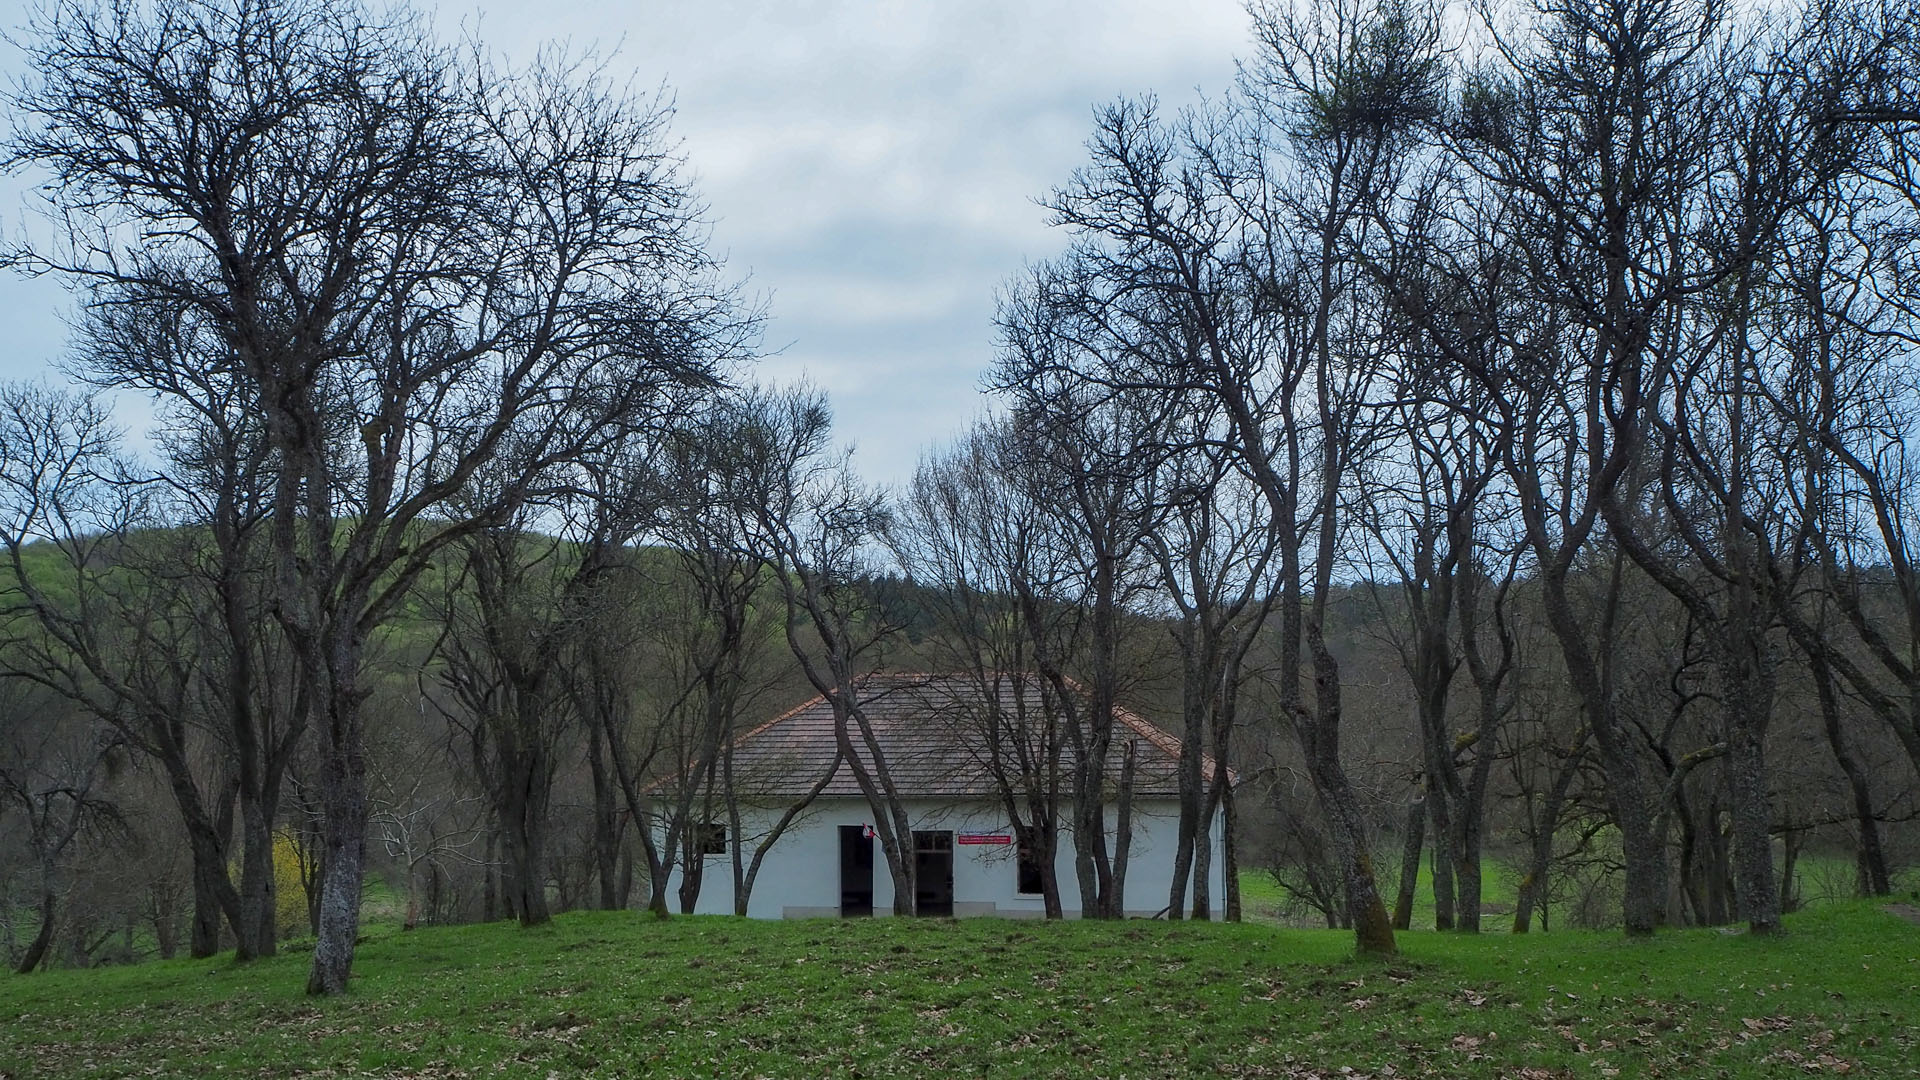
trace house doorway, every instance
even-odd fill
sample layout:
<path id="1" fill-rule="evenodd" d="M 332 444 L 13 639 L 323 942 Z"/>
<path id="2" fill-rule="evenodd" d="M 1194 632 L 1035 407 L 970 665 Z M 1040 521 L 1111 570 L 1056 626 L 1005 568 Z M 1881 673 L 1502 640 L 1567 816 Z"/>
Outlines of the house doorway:
<path id="1" fill-rule="evenodd" d="M 922 916 L 952 916 L 954 908 L 953 853 L 953 833 L 949 831 L 915 831 L 913 835 L 915 851 L 915 912 Z"/>
<path id="2" fill-rule="evenodd" d="M 873 843 L 865 825 L 840 825 L 839 829 L 841 894 L 840 913 L 841 917 L 864 917 L 873 915 Z"/>

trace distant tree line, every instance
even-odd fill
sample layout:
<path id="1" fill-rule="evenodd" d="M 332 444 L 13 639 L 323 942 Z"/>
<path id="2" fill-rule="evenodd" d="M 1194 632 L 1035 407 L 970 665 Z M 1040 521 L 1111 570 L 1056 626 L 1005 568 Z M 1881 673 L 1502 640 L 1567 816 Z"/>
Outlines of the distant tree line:
<path id="1" fill-rule="evenodd" d="M 1408 926 L 1424 864 L 1440 929 L 1480 930 L 1488 862 L 1515 867 L 1514 930 L 1559 917 L 1647 934 L 1666 922 L 1780 927 L 1804 852 L 1848 860 L 1852 889 L 1882 895 L 1920 855 L 1920 585 L 1912 565 L 1914 362 L 1920 331 L 1913 101 L 1920 11 L 1872 2 L 1753 14 L 1713 0 L 1497 8 L 1468 21 L 1409 0 L 1251 6 L 1255 47 L 1232 94 L 1169 117 L 1149 98 L 1100 107 L 1086 163 L 1047 200 L 1068 247 L 1006 286 L 990 383 L 1001 408 L 886 493 L 853 473 L 818 391 L 754 386 L 748 372 L 761 316 L 707 249 L 701 208 L 667 134 L 667 100 L 620 91 L 603 63 L 548 51 L 517 67 L 346 0 L 59 0 L 32 21 L 8 160 L 49 175 L 47 235 L 6 251 L 14 268 L 62 276 L 83 300 L 65 386 L 0 388 L 0 710 L 0 944 L 17 970 L 160 953 L 271 955 L 287 932 L 313 936 L 312 993 L 346 988 L 369 876 L 384 878 L 406 922 L 512 918 L 533 926 L 570 907 L 690 911 L 720 864 L 743 914 L 766 850 L 814 801 L 734 769 L 735 738 L 810 693 L 832 706 L 838 756 L 866 798 L 900 915 L 914 907 L 912 821 L 861 694 L 873 671 L 941 670 L 977 684 L 978 709 L 949 719 L 980 747 L 1054 918 L 1071 872 L 1087 918 L 1127 912 L 1133 745 L 1114 717 L 1124 701 L 1180 737 L 1180 819 L 1164 914 L 1183 917 L 1242 914 L 1241 869 L 1271 870 L 1291 900 L 1380 953 Z M 157 419 L 148 456 L 124 447 L 100 391 L 145 395 Z M 742 836 L 743 805 L 783 808 L 767 834 Z"/>

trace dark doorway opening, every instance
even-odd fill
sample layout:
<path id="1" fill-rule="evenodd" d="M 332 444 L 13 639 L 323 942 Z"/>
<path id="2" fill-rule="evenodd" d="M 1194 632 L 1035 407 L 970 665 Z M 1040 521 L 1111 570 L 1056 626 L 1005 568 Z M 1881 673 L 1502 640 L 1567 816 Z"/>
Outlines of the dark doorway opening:
<path id="1" fill-rule="evenodd" d="M 1044 881 L 1042 860 L 1038 858 L 1028 845 L 1023 843 L 1018 847 L 1017 878 L 1017 893 L 1021 895 L 1044 895 Z"/>
<path id="2" fill-rule="evenodd" d="M 915 831 L 913 835 L 915 848 L 916 914 L 923 916 L 952 916 L 954 907 L 953 862 L 953 833 L 949 831 Z"/>
<path id="3" fill-rule="evenodd" d="M 873 842 L 864 825 L 843 825 L 839 827 L 841 890 L 840 911 L 841 917 L 860 917 L 873 915 Z"/>

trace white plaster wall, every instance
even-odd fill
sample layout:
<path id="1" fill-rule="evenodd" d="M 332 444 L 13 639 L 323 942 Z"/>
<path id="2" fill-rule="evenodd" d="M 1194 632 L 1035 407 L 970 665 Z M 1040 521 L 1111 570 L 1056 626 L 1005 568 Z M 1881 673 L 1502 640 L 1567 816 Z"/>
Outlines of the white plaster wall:
<path id="1" fill-rule="evenodd" d="M 871 823 L 873 813 L 862 799 L 822 798 L 801 819 L 796 820 L 766 854 L 750 895 L 749 917 L 770 918 L 837 915 L 840 896 L 838 826 Z M 954 831 L 954 895 L 956 915 L 995 914 L 1016 917 L 1042 917 L 1045 908 L 1040 896 L 1017 893 L 1016 845 L 960 845 L 958 833 L 1013 833 L 1002 811 L 991 803 L 960 804 L 910 799 L 906 807 L 913 829 Z M 1150 917 L 1164 908 L 1171 879 L 1179 805 L 1171 800 L 1142 800 L 1133 807 L 1133 837 L 1126 886 L 1128 914 Z M 730 855 L 706 855 L 697 914 L 731 914 L 734 910 Z M 1074 869 L 1073 837 L 1063 830 L 1056 868 L 1066 915 L 1077 918 L 1081 901 Z M 874 914 L 890 914 L 894 889 L 877 839 L 874 843 Z M 1210 895 L 1216 918 L 1223 912 L 1224 892 L 1220 822 L 1217 816 L 1210 837 L 1213 848 Z M 767 834 L 781 810 L 743 808 L 743 831 L 750 846 Z M 667 884 L 669 905 L 677 911 L 680 872 L 676 867 Z M 1115 820 L 1109 809 L 1109 837 Z M 743 862 L 751 857 L 751 846 L 743 854 Z"/>

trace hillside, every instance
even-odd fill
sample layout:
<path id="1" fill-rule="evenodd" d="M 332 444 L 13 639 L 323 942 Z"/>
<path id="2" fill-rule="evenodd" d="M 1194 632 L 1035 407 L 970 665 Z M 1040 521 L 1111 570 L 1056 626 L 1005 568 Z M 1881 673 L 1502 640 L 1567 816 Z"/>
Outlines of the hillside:
<path id="1" fill-rule="evenodd" d="M 577 913 L 531 933 L 503 924 L 398 931 L 382 926 L 364 943 L 351 995 L 318 1002 L 302 995 L 307 958 L 298 951 L 253 966 L 181 961 L 0 979 L 0 1077 L 169 1075 L 452 1076 L 488 1075 L 886 1076 L 1611 1077 L 1905 1076 L 1920 1057 L 1920 927 L 1859 902 L 1797 914 L 1777 942 L 1710 930 L 1666 933 L 1649 943 L 1583 932 L 1473 938 L 1406 933 L 1403 959 L 1383 967 L 1350 960 L 1351 934 L 1249 925 L 1112 924 L 866 920 L 771 923 L 692 917 L 657 923 L 633 914 Z"/>

